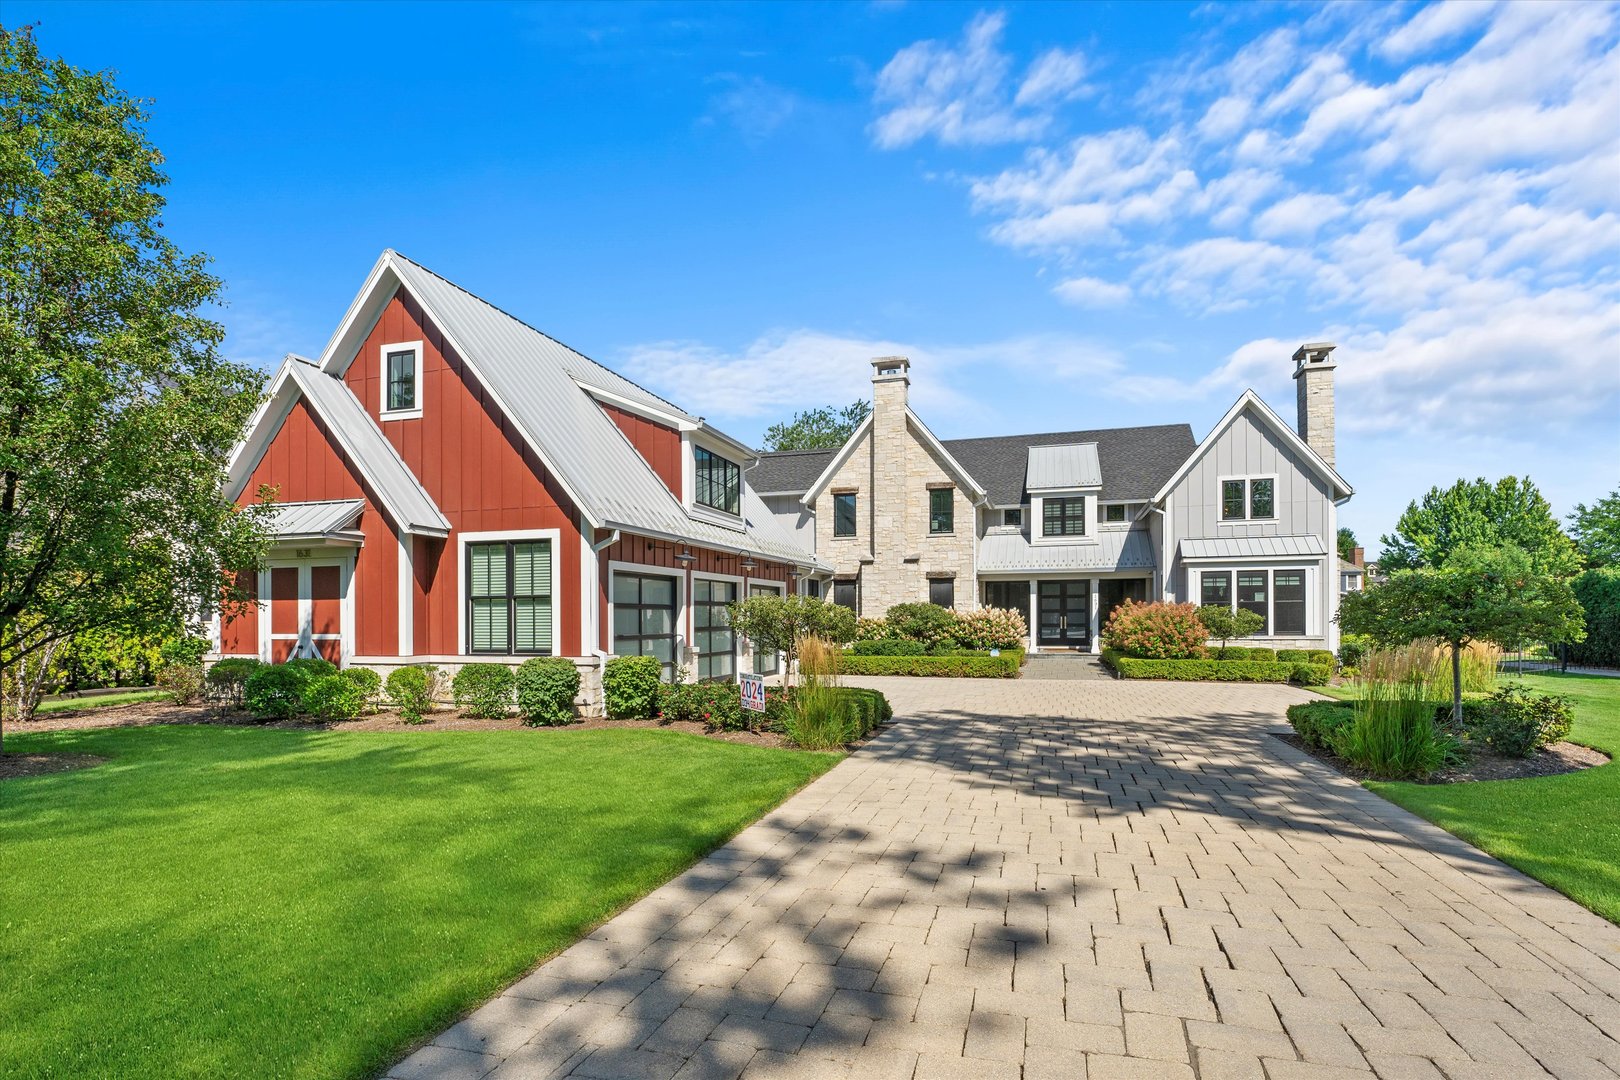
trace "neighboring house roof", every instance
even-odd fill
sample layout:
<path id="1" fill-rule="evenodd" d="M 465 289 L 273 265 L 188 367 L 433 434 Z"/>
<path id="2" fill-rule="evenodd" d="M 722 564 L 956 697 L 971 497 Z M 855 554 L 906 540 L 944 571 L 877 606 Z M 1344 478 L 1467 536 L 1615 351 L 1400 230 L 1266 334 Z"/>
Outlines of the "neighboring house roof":
<path id="1" fill-rule="evenodd" d="M 1247 558 L 1314 557 L 1326 554 L 1326 548 L 1320 536 L 1302 535 L 1203 538 L 1187 538 L 1180 541 L 1178 549 L 1183 560 L 1201 560 Z"/>
<path id="2" fill-rule="evenodd" d="M 322 373 L 309 360 L 289 354 L 271 381 L 270 394 L 250 425 L 248 438 L 234 450 L 229 467 L 228 498 L 237 499 L 285 418 L 300 396 L 324 423 L 389 517 L 408 533 L 440 537 L 447 536 L 452 526 L 347 385 L 338 377 Z"/>
<path id="3" fill-rule="evenodd" d="M 1153 569 L 1154 563 L 1152 544 L 1145 530 L 1117 530 L 1100 533 L 1095 542 L 1067 544 L 1033 544 L 1018 526 L 994 526 L 987 530 L 979 545 L 977 570 L 982 574 L 1040 571 Z"/>
<path id="4" fill-rule="evenodd" d="M 828 462 L 838 451 L 834 449 L 807 450 L 771 452 L 761 454 L 757 463 L 748 473 L 749 484 L 761 495 L 802 494 L 808 490 L 825 469 Z"/>
<path id="5" fill-rule="evenodd" d="M 467 367 L 592 524 L 731 551 L 753 553 L 801 565 L 818 565 L 745 487 L 741 519 L 734 525 L 701 519 L 687 511 L 585 388 L 594 387 L 653 411 L 663 412 L 684 425 L 701 425 L 701 421 L 396 252 L 386 250 L 323 355 L 320 367 L 333 375 L 342 375 L 397 286 L 404 286 Z"/>
<path id="6" fill-rule="evenodd" d="M 269 534 L 281 541 L 330 539 L 337 537 L 351 526 L 364 509 L 364 499 L 279 503 L 274 506 L 267 524 Z"/>
<path id="7" fill-rule="evenodd" d="M 1332 487 L 1331 497 L 1337 502 L 1349 498 L 1354 492 L 1348 483 L 1273 410 L 1251 389 L 1247 389 L 1197 447 L 1154 494 L 1151 501 L 1156 504 L 1162 501 L 1182 478 L 1188 473 L 1207 449 L 1216 444 L 1219 436 L 1236 421 L 1246 408 L 1253 408 L 1256 416 L 1281 440 L 1302 457 L 1305 463 Z"/>
<path id="8" fill-rule="evenodd" d="M 1189 424 L 1171 424 L 1133 427 L 942 440 L 943 447 L 984 490 L 992 506 L 1018 506 L 1024 502 L 1028 452 L 1031 446 L 1089 443 L 1097 445 L 1103 500 L 1149 500 L 1161 484 L 1193 453 L 1197 445 Z M 807 492 L 840 450 L 765 453 L 750 474 L 750 481 L 763 493 Z"/>
<path id="9" fill-rule="evenodd" d="M 1028 450 L 1025 483 L 1025 491 L 1057 490 L 1096 487 L 1101 485 L 1101 472 L 1096 443 L 1086 443 L 1031 446 Z"/>
<path id="10" fill-rule="evenodd" d="M 1366 574 L 1366 568 L 1341 558 L 1339 562 L 1340 569 L 1342 573 Z"/>

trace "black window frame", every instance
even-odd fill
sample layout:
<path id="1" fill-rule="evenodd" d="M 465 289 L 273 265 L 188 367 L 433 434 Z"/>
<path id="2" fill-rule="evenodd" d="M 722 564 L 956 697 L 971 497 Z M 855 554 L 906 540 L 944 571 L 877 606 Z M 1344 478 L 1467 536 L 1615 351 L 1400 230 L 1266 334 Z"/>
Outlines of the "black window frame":
<path id="1" fill-rule="evenodd" d="M 1042 499 L 1042 537 L 1069 537 L 1086 535 L 1086 496 L 1070 496 Z M 1057 524 L 1057 531 L 1053 529 L 1054 520 Z"/>
<path id="2" fill-rule="evenodd" d="M 680 598 L 681 578 L 677 575 L 634 571 L 612 570 L 609 581 L 609 595 L 613 611 L 613 623 L 610 627 L 610 642 L 614 655 L 645 655 L 657 657 L 643 648 L 643 643 L 652 640 L 670 639 L 670 661 L 660 660 L 662 681 L 671 682 L 680 663 Z M 668 610 L 670 614 L 670 632 L 666 634 L 641 634 L 642 617 L 640 613 L 646 610 Z M 669 604 L 643 603 L 644 583 L 649 580 L 669 582 L 671 599 Z M 619 610 L 631 608 L 638 612 L 637 619 L 638 632 L 634 635 L 618 633 L 617 621 Z M 634 579 L 637 583 L 637 600 L 633 604 L 617 599 L 617 584 L 620 579 Z M 637 651 L 632 653 L 619 651 L 620 642 L 635 642 Z"/>
<path id="3" fill-rule="evenodd" d="M 848 538 L 858 535 L 858 492 L 835 492 L 832 496 L 833 526 L 833 537 L 838 538 Z"/>
<path id="4" fill-rule="evenodd" d="M 1023 523 L 1022 507 L 1010 508 L 1003 509 L 1003 525 L 1022 527 Z"/>
<path id="5" fill-rule="evenodd" d="M 409 412 L 420 408 L 420 388 L 418 384 L 418 352 L 415 347 L 385 351 L 384 371 L 386 407 L 383 412 Z M 396 387 L 409 386 L 411 401 L 407 404 L 397 404 L 395 397 Z M 395 373 L 395 360 L 399 358 L 404 358 L 406 362 L 403 378 Z"/>
<path id="6" fill-rule="evenodd" d="M 954 579 L 944 578 L 930 578 L 928 582 L 928 603 L 950 610 L 954 610 Z"/>
<path id="7" fill-rule="evenodd" d="M 1239 570 L 1234 573 L 1233 597 L 1236 607 L 1250 610 L 1261 616 L 1263 620 L 1262 627 L 1252 636 L 1271 636 L 1272 621 L 1270 607 L 1271 571 L 1263 569 Z M 1255 579 L 1257 576 L 1260 582 L 1261 597 L 1257 600 L 1244 600 L 1245 578 Z M 1252 581 L 1247 587 L 1253 589 Z"/>
<path id="8" fill-rule="evenodd" d="M 1273 636 L 1305 636 L 1307 628 L 1308 573 L 1303 569 L 1274 569 L 1271 573 L 1271 600 L 1273 611 Z M 1278 579 L 1285 575 L 1298 578 L 1297 585 L 1291 583 L 1287 588 L 1298 590 L 1297 598 L 1284 599 L 1282 591 L 1284 587 Z M 1285 629 L 1284 612 L 1285 603 L 1288 607 L 1289 621 Z M 1297 616 L 1297 629 L 1292 629 Z"/>
<path id="9" fill-rule="evenodd" d="M 739 639 L 729 620 L 729 607 L 741 594 L 740 583 L 731 580 L 695 577 L 692 583 L 693 644 L 697 659 L 696 676 L 699 683 L 734 681 L 739 668 L 737 661 Z M 731 670 L 720 675 L 704 674 L 705 662 L 728 655 L 731 659 Z M 710 642 L 716 632 L 724 632 L 730 641 L 729 649 L 704 649 L 704 633 L 710 634 Z M 717 588 L 730 591 L 730 599 L 716 601 L 714 594 Z M 708 596 L 702 596 L 706 589 Z"/>
<path id="10" fill-rule="evenodd" d="M 694 481 L 693 492 L 694 502 L 710 509 L 733 516 L 741 516 L 741 468 L 737 463 L 704 447 L 693 446 Z"/>
<path id="11" fill-rule="evenodd" d="M 929 488 L 928 492 L 929 496 L 929 536 L 954 534 L 954 488 Z"/>
<path id="12" fill-rule="evenodd" d="M 1113 504 L 1105 504 L 1103 508 L 1103 519 L 1105 523 L 1114 524 L 1127 522 L 1127 506 L 1121 502 Z"/>
<path id="13" fill-rule="evenodd" d="M 1247 479 L 1249 520 L 1273 520 L 1276 516 L 1275 477 L 1255 477 Z M 1258 491 L 1261 484 L 1266 485 L 1266 496 L 1268 503 L 1267 512 L 1261 513 L 1258 509 Z"/>
<path id="14" fill-rule="evenodd" d="M 1200 576 L 1200 606 L 1224 606 L 1231 610 L 1233 601 L 1232 580 L 1232 571 L 1205 571 Z M 1212 598 L 1210 586 L 1218 581 L 1222 587 L 1217 591 L 1221 594 Z"/>
<path id="15" fill-rule="evenodd" d="M 1248 502 L 1246 481 L 1242 479 L 1223 479 L 1221 483 L 1221 500 L 1220 505 L 1222 521 L 1238 521 L 1247 520 L 1247 512 Z M 1235 485 L 1236 513 L 1232 513 L 1234 494 L 1232 490 Z"/>
<path id="16" fill-rule="evenodd" d="M 553 571 L 555 558 L 551 538 L 536 538 L 470 542 L 465 545 L 464 559 L 466 648 L 466 655 L 511 656 L 550 656 L 556 653 L 557 627 L 557 585 Z M 549 634 L 551 646 L 538 650 L 517 648 L 517 612 L 519 600 L 537 601 L 543 599 L 549 604 Z M 497 649 L 475 647 L 475 602 L 504 599 L 506 608 L 506 647 Z M 547 564 L 548 592 L 516 594 L 516 549 L 519 545 L 542 547 Z M 474 594 L 473 562 L 475 550 L 505 547 L 505 593 Z"/>

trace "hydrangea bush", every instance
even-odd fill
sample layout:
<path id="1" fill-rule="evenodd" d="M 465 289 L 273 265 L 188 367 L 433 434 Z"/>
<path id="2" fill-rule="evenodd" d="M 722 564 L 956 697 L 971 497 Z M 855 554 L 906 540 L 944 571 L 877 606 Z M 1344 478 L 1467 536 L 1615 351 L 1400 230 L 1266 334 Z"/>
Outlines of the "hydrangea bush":
<path id="1" fill-rule="evenodd" d="M 1102 635 L 1104 644 L 1128 657 L 1147 659 L 1176 659 L 1199 658 L 1207 655 L 1206 643 L 1211 635 L 1199 618 L 1197 606 L 1187 603 L 1173 604 L 1161 602 L 1145 603 L 1127 600 L 1113 610 Z"/>

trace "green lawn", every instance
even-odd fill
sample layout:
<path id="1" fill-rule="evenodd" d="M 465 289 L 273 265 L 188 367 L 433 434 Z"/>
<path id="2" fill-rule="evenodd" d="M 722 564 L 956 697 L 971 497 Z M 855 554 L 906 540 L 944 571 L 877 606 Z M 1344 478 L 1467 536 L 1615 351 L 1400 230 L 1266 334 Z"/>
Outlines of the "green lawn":
<path id="1" fill-rule="evenodd" d="M 606 916 L 668 879 L 837 761 L 840 756 L 765 749 L 655 730 L 354 733 L 211 726 L 153 726 L 7 736 L 6 750 L 90 752 L 112 760 L 90 769 L 0 783 L 0 1075 L 10 1077 L 358 1077 L 371 1074 Z"/>
<path id="2" fill-rule="evenodd" d="M 79 697 L 44 700 L 37 705 L 36 713 L 44 714 L 67 710 L 73 710 L 106 707 L 158 700 L 165 696 L 165 691 L 147 688 Z"/>
<path id="3" fill-rule="evenodd" d="M 1611 921 L 1620 921 L 1620 765 L 1611 764 L 1557 777 L 1426 786 L 1401 782 L 1369 782 L 1366 786 L 1562 892 Z M 1568 695 L 1577 703 L 1571 740 L 1620 756 L 1620 679 L 1551 673 L 1513 678 L 1536 691 Z"/>

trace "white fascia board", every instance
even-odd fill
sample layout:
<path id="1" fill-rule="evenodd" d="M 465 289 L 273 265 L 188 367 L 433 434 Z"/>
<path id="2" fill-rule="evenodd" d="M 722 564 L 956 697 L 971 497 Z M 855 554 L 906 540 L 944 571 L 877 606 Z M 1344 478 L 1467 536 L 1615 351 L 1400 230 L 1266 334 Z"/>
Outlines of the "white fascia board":
<path id="1" fill-rule="evenodd" d="M 748 462 L 753 463 L 759 460 L 759 452 L 753 448 L 716 428 L 700 418 L 694 433 L 699 438 L 726 448 L 742 457 Z"/>
<path id="2" fill-rule="evenodd" d="M 906 412 L 907 420 L 916 426 L 926 445 L 943 460 L 948 471 L 952 473 L 957 482 L 972 494 L 974 505 L 984 505 L 987 501 L 987 493 L 956 460 L 913 411 L 908 406 Z"/>
<path id="3" fill-rule="evenodd" d="M 594 385 L 579 379 L 573 380 L 579 388 L 600 402 L 612 405 L 625 411 L 671 428 L 678 432 L 696 430 L 701 426 L 699 422 L 680 414 L 655 408 L 645 403 Z"/>
<path id="4" fill-rule="evenodd" d="M 284 421 L 294 399 L 283 393 L 291 379 L 290 368 L 296 361 L 292 354 L 288 354 L 270 379 L 268 391 L 247 425 L 243 439 L 234 446 L 228 461 L 225 494 L 232 502 L 239 498 L 248 478 Z"/>
<path id="5" fill-rule="evenodd" d="M 854 448 L 871 429 L 874 415 L 870 413 L 856 428 L 830 461 L 822 473 L 802 496 L 800 500 L 802 506 L 810 507 L 853 453 Z"/>
<path id="6" fill-rule="evenodd" d="M 382 254 L 322 355 L 320 365 L 323 371 L 340 376 L 357 354 L 359 344 L 396 291 L 407 287 L 392 265 L 396 254 L 391 248 Z M 554 465 L 538 442 L 482 374 L 474 357 L 452 334 L 446 323 L 422 297 L 412 293 L 424 316 L 431 321 L 501 411 L 521 433 L 525 442 L 595 529 L 605 527 L 599 509 L 581 497 L 578 491 Z"/>
<path id="7" fill-rule="evenodd" d="M 1219 436 L 1230 427 L 1248 406 L 1255 406 L 1257 414 L 1267 426 L 1310 464 L 1320 477 L 1333 485 L 1335 503 L 1343 502 L 1354 494 L 1353 488 L 1273 410 L 1250 388 L 1243 393 L 1151 500 L 1151 504 L 1160 504 L 1192 468 Z"/>

